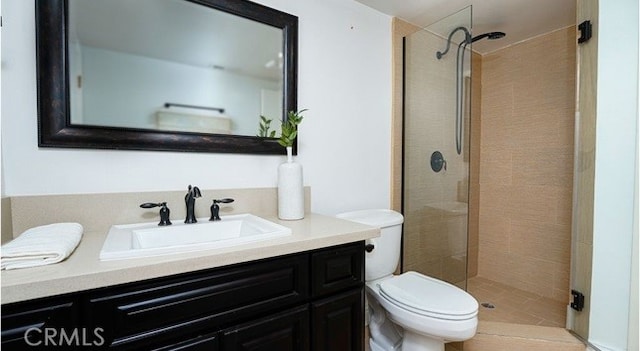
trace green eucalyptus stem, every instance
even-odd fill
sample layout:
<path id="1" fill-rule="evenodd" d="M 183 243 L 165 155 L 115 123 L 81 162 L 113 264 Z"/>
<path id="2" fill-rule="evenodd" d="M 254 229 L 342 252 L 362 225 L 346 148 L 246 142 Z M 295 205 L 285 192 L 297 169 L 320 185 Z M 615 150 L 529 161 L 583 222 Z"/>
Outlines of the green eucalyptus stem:
<path id="1" fill-rule="evenodd" d="M 277 142 L 284 147 L 292 147 L 295 140 L 297 136 L 298 130 L 298 125 L 302 122 L 303 118 L 302 113 L 308 109 L 304 109 L 297 112 L 289 111 L 288 116 L 286 120 L 282 122 L 281 135 Z"/>

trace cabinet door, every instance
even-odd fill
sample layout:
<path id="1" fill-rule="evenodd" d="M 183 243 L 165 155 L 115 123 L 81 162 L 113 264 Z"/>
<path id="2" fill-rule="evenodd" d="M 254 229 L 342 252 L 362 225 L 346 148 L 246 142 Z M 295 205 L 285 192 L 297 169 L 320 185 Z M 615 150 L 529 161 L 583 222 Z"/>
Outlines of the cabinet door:
<path id="1" fill-rule="evenodd" d="M 362 288 L 356 289 L 312 303 L 312 351 L 324 351 L 347 350 L 354 351 L 363 350 L 364 326 L 364 293 Z"/>
<path id="2" fill-rule="evenodd" d="M 13 350 L 32 350 L 50 347 L 61 347 L 80 344 L 80 331 L 77 325 L 77 310 L 76 305 L 72 299 L 59 299 L 56 298 L 2 305 L 2 349 Z"/>
<path id="3" fill-rule="evenodd" d="M 311 284 L 312 295 L 314 298 L 324 296 L 353 288 L 362 286 L 364 281 L 364 241 L 354 243 L 322 250 L 312 253 L 312 271 Z"/>
<path id="4" fill-rule="evenodd" d="M 299 351 L 309 350 L 309 313 L 306 305 L 280 313 L 227 329 L 221 333 L 221 350 L 226 351 Z"/>

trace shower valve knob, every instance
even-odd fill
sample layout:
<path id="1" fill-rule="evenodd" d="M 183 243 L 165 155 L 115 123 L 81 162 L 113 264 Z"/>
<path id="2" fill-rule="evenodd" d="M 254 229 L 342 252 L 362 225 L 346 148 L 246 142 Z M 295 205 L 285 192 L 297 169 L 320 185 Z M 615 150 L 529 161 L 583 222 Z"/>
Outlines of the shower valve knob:
<path id="1" fill-rule="evenodd" d="M 444 169 L 445 172 L 447 169 L 447 163 L 444 157 L 440 151 L 434 151 L 430 158 L 430 164 L 433 171 L 437 173 Z"/>

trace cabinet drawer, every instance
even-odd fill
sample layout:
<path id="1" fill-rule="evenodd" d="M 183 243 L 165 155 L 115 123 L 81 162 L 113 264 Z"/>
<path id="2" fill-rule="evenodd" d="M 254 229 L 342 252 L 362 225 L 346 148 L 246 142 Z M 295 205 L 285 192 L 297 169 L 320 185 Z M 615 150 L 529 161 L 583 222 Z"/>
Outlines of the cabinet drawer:
<path id="1" fill-rule="evenodd" d="M 314 297 L 321 296 L 353 287 L 362 286 L 364 279 L 364 242 L 358 242 L 316 252 L 312 254 L 312 263 L 311 278 L 312 294 Z"/>
<path id="2" fill-rule="evenodd" d="M 226 351 L 241 351 L 294 350 L 298 351 L 309 350 L 309 314 L 307 305 L 306 304 L 297 308 L 276 314 L 254 321 L 230 328 L 221 332 L 221 350 Z"/>
<path id="3" fill-rule="evenodd" d="M 86 301 L 85 318 L 94 326 L 103 328 L 107 344 L 113 346 L 141 347 L 164 340 L 172 340 L 177 334 L 184 335 L 209 330 L 234 323 L 256 314 L 273 311 L 305 301 L 308 297 L 308 281 L 306 277 L 308 269 L 308 262 L 305 256 L 295 256 L 257 262 L 176 277 L 117 289 L 110 289 L 108 294 L 89 296 Z"/>
<path id="4" fill-rule="evenodd" d="M 13 350 L 34 350 L 34 345 L 44 346 L 46 329 L 50 330 L 50 335 L 55 332 L 58 336 L 63 329 L 66 334 L 71 335 L 77 325 L 77 311 L 76 304 L 70 299 L 46 299 L 35 302 L 17 303 L 2 306 L 2 348 Z M 58 339 L 50 338 L 52 343 Z"/>
<path id="5" fill-rule="evenodd" d="M 153 349 L 153 351 L 215 351 L 219 350 L 218 345 L 218 339 L 217 334 L 213 334 L 205 335 L 184 341 L 173 344 L 167 345 L 160 348 Z"/>

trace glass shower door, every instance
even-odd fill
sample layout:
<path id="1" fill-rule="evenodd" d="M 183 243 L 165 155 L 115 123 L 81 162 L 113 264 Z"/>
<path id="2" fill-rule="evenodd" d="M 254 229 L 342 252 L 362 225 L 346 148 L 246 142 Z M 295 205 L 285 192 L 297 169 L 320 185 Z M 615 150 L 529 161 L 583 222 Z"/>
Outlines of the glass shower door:
<path id="1" fill-rule="evenodd" d="M 403 271 L 416 271 L 454 284 L 464 289 L 466 285 L 467 274 L 469 154 L 469 109 L 471 66 L 471 6 L 405 38 L 404 47 L 404 111 L 403 192 L 402 211 L 405 218 L 403 244 Z"/>

